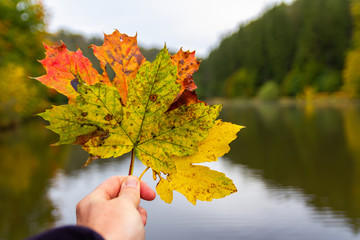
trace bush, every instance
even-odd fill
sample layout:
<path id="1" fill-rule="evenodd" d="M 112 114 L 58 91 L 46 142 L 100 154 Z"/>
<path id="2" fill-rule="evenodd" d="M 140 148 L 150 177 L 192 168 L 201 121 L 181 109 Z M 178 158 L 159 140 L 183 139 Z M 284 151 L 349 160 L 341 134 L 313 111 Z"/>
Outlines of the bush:
<path id="1" fill-rule="evenodd" d="M 3 91 L 0 95 L 0 128 L 10 125 L 15 122 L 18 122 L 22 119 L 28 117 L 33 116 L 36 111 L 44 106 L 44 101 L 40 100 L 38 88 L 35 85 L 36 80 L 30 80 L 26 75 L 25 70 L 22 66 L 10 63 L 3 67 L 0 67 L 0 87 Z"/>
<path id="2" fill-rule="evenodd" d="M 282 84 L 282 94 L 290 96 L 295 96 L 299 93 L 303 91 L 302 90 L 304 87 L 304 80 L 303 82 L 304 77 L 301 71 L 293 69 L 293 70 L 290 71 L 285 78 Z"/>
<path id="3" fill-rule="evenodd" d="M 278 98 L 280 94 L 280 92 L 278 84 L 273 81 L 268 81 L 270 82 L 267 82 L 260 87 L 257 93 L 257 98 L 264 100 L 274 100 Z"/>
<path id="4" fill-rule="evenodd" d="M 351 97 L 360 97 L 360 67 L 359 69 L 360 61 L 360 49 L 355 49 L 357 50 L 350 51 L 347 56 L 345 65 L 345 69 L 343 70 L 344 88 L 345 92 Z"/>
<path id="5" fill-rule="evenodd" d="M 324 71 L 318 79 L 316 79 L 315 86 L 318 92 L 334 92 L 338 90 L 340 88 L 341 84 L 341 76 L 339 72 L 335 70 L 329 69 L 328 69 Z"/>
<path id="6" fill-rule="evenodd" d="M 228 97 L 236 97 L 241 96 L 250 97 L 254 95 L 254 94 L 256 75 L 253 71 L 248 70 L 244 68 L 242 68 L 236 71 L 236 72 L 226 79 L 225 88 L 225 96 Z"/>

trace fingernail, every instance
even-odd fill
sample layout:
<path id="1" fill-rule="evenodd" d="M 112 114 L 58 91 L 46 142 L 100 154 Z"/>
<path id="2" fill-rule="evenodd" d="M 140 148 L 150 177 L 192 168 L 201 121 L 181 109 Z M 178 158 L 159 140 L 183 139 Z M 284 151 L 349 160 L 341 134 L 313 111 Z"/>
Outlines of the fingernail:
<path id="1" fill-rule="evenodd" d="M 132 176 L 128 176 L 125 180 L 125 186 L 128 187 L 136 188 L 137 187 L 138 179 L 136 177 Z"/>

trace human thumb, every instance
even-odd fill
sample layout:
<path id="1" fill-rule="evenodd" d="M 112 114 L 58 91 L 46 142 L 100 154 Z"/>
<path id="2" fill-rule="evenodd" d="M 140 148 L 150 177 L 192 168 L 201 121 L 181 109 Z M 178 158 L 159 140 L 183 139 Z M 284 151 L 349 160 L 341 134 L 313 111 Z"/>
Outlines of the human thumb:
<path id="1" fill-rule="evenodd" d="M 138 207 L 140 203 L 140 183 L 137 177 L 132 175 L 127 177 L 126 177 L 123 182 L 121 188 L 118 198 L 122 200 L 131 202 L 136 207 Z"/>

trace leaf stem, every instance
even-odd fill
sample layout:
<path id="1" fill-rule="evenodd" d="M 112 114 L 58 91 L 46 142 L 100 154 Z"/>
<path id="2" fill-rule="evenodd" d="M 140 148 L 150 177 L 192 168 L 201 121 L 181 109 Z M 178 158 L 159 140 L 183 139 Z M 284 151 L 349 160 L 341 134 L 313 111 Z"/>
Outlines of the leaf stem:
<path id="1" fill-rule="evenodd" d="M 129 170 L 129 175 L 133 175 L 134 162 L 135 156 L 134 148 L 133 147 L 131 154 L 131 160 Z"/>
<path id="2" fill-rule="evenodd" d="M 142 173 L 139 178 L 140 181 L 143 176 L 147 171 L 150 167 L 147 167 Z"/>

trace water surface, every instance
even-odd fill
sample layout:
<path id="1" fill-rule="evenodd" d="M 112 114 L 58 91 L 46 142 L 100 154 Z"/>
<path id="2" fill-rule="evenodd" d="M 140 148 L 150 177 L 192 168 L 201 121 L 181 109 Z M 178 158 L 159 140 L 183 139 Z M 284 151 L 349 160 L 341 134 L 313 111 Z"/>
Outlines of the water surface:
<path id="1" fill-rule="evenodd" d="M 360 104 L 356 102 L 349 103 L 313 104 L 242 102 L 225 105 L 221 115 L 223 120 L 245 125 L 246 129 L 238 133 L 238 139 L 231 144 L 232 151 L 214 163 L 207 164 L 210 168 L 223 172 L 234 181 L 239 191 L 225 198 L 208 202 L 198 202 L 195 207 L 180 194 L 174 194 L 174 202 L 170 205 L 163 202 L 158 198 L 152 202 L 141 202 L 148 212 L 147 239 L 247 239 L 251 240 L 262 239 L 272 240 L 293 239 L 360 239 Z M 112 175 L 127 173 L 129 158 L 128 154 L 120 159 L 97 160 L 84 169 L 80 169 L 88 155 L 77 146 L 49 147 L 48 144 L 56 141 L 57 137 L 42 127 L 44 123 L 39 121 L 28 124 L 14 131 L 1 133 L 0 140 L 0 150 L 2 154 L 0 161 L 0 239 L 21 239 L 53 226 L 75 223 L 75 206 L 78 201 L 91 191 L 100 183 Z M 149 171 L 143 178 L 155 189 L 155 184 Z M 145 167 L 138 161 L 135 166 L 135 174 L 139 175 Z"/>

